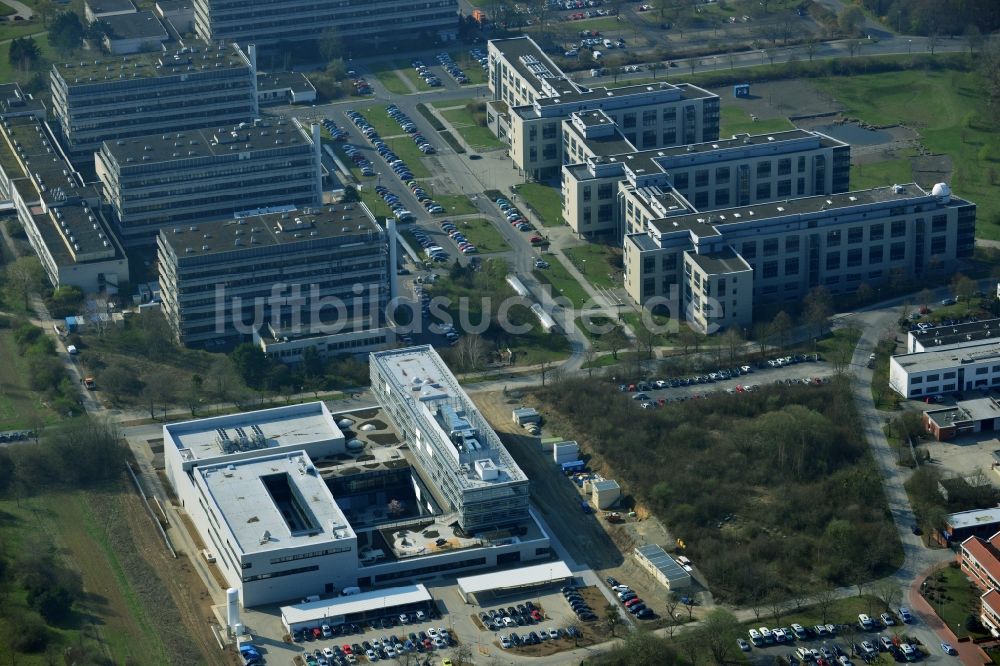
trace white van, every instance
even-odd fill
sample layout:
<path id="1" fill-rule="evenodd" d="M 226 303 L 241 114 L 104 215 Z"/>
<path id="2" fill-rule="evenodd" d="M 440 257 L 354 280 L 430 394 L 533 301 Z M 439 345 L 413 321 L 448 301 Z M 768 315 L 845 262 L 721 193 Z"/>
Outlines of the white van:
<path id="1" fill-rule="evenodd" d="M 605 38 L 603 41 L 603 44 L 605 48 L 610 49 L 614 48 L 614 43 L 609 39 Z"/>
<path id="2" fill-rule="evenodd" d="M 355 586 L 353 587 L 345 587 L 341 592 L 341 596 L 347 596 L 356 595 L 361 593 L 360 587 Z"/>
<path id="3" fill-rule="evenodd" d="M 596 60 L 600 60 L 603 56 L 602 52 L 597 50 L 596 50 L 592 52 L 592 57 Z"/>

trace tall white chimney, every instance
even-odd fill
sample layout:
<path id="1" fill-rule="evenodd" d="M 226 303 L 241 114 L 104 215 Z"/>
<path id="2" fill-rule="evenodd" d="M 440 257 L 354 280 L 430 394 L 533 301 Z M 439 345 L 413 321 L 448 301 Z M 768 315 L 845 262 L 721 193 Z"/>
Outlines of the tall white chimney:
<path id="1" fill-rule="evenodd" d="M 235 632 L 238 625 L 240 625 L 239 612 L 239 591 L 235 588 L 229 588 L 226 593 L 227 601 L 227 625 L 230 630 Z"/>
<path id="2" fill-rule="evenodd" d="M 396 220 L 392 218 L 387 218 L 387 225 L 389 252 L 389 292 L 390 302 L 395 302 L 397 295 L 397 245 L 398 241 L 397 236 Z"/>

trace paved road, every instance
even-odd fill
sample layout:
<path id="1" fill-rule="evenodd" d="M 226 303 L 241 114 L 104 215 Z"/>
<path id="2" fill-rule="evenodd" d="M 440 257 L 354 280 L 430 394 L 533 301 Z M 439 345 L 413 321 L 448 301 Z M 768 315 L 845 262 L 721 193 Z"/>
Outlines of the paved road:
<path id="1" fill-rule="evenodd" d="M 10 15 L 7 19 L 12 20 L 14 16 L 21 16 L 26 20 L 31 19 L 35 12 L 27 5 L 17 0 L 0 0 L 3 3 L 15 10 L 15 14 Z"/>

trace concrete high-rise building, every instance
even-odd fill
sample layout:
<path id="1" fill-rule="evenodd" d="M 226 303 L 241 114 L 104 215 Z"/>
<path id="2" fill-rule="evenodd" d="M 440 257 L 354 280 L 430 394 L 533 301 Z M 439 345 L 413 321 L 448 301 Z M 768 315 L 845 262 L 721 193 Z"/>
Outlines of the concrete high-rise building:
<path id="1" fill-rule="evenodd" d="M 847 192 L 849 185 L 850 147 L 845 143 L 816 132 L 797 130 L 757 135 L 744 134 L 711 142 L 642 151 L 619 151 L 627 143 L 604 113 L 597 111 L 573 115 L 564 124 L 574 162 L 563 167 L 562 189 L 563 217 L 574 231 L 583 235 L 612 233 L 618 235 L 643 231 L 648 220 L 667 211 L 645 214 L 646 207 L 657 210 L 656 196 L 672 189 L 681 208 L 674 211 L 704 211 L 798 197 Z"/>
<path id="2" fill-rule="evenodd" d="M 82 177 L 72 168 L 44 122 L 44 107 L 23 93 L 16 83 L 0 86 L 0 197 L 13 205 L 18 219 L 52 286 L 73 285 L 87 293 L 114 292 L 118 285 L 129 280 L 128 261 L 119 243 L 100 218 L 97 209 L 100 198 L 96 189 L 85 185 Z"/>
<path id="3" fill-rule="evenodd" d="M 322 171 L 319 152 L 318 125 L 310 131 L 297 121 L 278 117 L 234 126 L 215 125 L 209 128 L 106 141 L 95 157 L 97 175 L 103 185 L 111 215 L 127 243 L 153 241 L 159 228 L 191 224 L 279 206 L 318 206 L 322 201 Z"/>
<path id="4" fill-rule="evenodd" d="M 689 314 L 689 321 L 704 329 L 750 326 L 754 304 L 800 301 L 812 288 L 822 286 L 834 294 L 851 293 L 863 283 L 873 287 L 907 279 L 939 278 L 958 268 L 960 260 L 971 258 L 974 247 L 976 205 L 953 196 L 945 184 L 937 184 L 930 193 L 913 183 L 860 191 L 809 197 L 703 212 L 691 212 L 679 206 L 669 192 L 650 198 L 640 214 L 646 219 L 644 231 L 627 234 L 624 241 L 625 289 L 637 304 L 681 308 L 672 315 Z"/>
<path id="5" fill-rule="evenodd" d="M 190 46 L 153 53 L 141 53 L 118 57 L 88 54 L 60 60 L 53 64 L 50 79 L 53 109 L 63 141 L 71 158 L 78 164 L 89 165 L 102 142 L 151 134 L 184 131 L 211 125 L 222 126 L 250 122 L 257 116 L 256 77 L 252 56 L 232 44 L 206 45 L 197 42 Z"/>
<path id="6" fill-rule="evenodd" d="M 563 164 L 567 163 L 567 141 L 561 123 L 573 113 L 600 110 L 617 125 L 632 148 L 640 150 L 715 140 L 719 135 L 719 97 L 693 85 L 662 82 L 613 88 L 586 88 L 569 79 L 529 37 L 490 40 L 488 81 L 493 100 L 487 111 L 488 126 L 500 138 L 508 142 L 513 163 L 532 179 L 541 180 L 557 177 Z"/>
<path id="7" fill-rule="evenodd" d="M 457 32 L 457 0 L 431 0 L 419 3 L 387 0 L 194 0 L 195 28 L 200 38 L 209 41 L 225 40 L 242 44 L 272 45 L 319 39 L 331 28 L 349 52 L 355 40 L 387 44 L 401 37 L 412 39 L 452 39 Z"/>
<path id="8" fill-rule="evenodd" d="M 162 230 L 157 240 L 162 309 L 179 342 L 191 346 L 222 346 L 252 340 L 269 355 L 288 363 L 298 362 L 307 347 L 315 347 L 322 357 L 340 354 L 354 354 L 382 348 L 392 339 L 385 313 L 394 288 L 395 270 L 390 268 L 390 246 L 396 240 L 376 223 L 365 204 L 357 203 L 245 216 Z"/>

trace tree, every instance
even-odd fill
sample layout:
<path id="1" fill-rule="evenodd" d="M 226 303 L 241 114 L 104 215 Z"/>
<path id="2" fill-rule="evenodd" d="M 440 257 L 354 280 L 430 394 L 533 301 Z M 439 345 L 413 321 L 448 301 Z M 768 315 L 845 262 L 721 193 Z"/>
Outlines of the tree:
<path id="1" fill-rule="evenodd" d="M 785 348 L 788 343 L 788 339 L 792 329 L 793 323 L 791 317 L 783 310 L 777 313 L 771 323 L 771 328 L 773 337 L 779 349 Z"/>
<path id="2" fill-rule="evenodd" d="M 970 56 L 980 49 L 983 43 L 983 37 L 981 32 L 977 25 L 971 23 L 966 28 L 963 35 L 964 38 L 968 47 Z"/>
<path id="3" fill-rule="evenodd" d="M 860 50 L 862 45 L 861 41 L 856 39 L 849 39 L 846 43 L 850 56 L 856 56 Z"/>
<path id="4" fill-rule="evenodd" d="M 321 35 L 318 40 L 317 46 L 320 54 L 325 62 L 329 62 L 342 56 L 344 52 L 344 44 L 338 30 L 333 27 L 328 27 Z"/>
<path id="5" fill-rule="evenodd" d="M 730 654 L 736 644 L 736 638 L 740 634 L 738 621 L 733 614 L 722 608 L 711 610 L 704 618 L 702 626 L 700 630 L 711 653 L 715 664 L 728 664 Z"/>
<path id="6" fill-rule="evenodd" d="M 658 72 L 664 70 L 666 67 L 665 63 L 659 61 L 655 61 L 649 65 L 648 68 L 652 73 L 654 81 L 656 80 Z"/>
<path id="7" fill-rule="evenodd" d="M 666 629 L 669 637 L 672 638 L 678 622 L 676 611 L 680 603 L 680 599 L 676 592 L 672 591 L 668 591 L 665 602 L 667 619 L 668 623 Z"/>
<path id="8" fill-rule="evenodd" d="M 609 602 L 605 609 L 605 620 L 612 637 L 613 639 L 616 635 L 616 631 L 621 622 L 621 617 L 619 613 L 617 605 Z"/>
<path id="9" fill-rule="evenodd" d="M 805 310 L 804 316 L 807 323 L 815 328 L 817 336 L 822 335 L 827 326 L 829 318 L 833 314 L 832 297 L 829 292 L 825 287 L 819 286 L 813 288 L 807 295 L 804 300 Z"/>
<path id="10" fill-rule="evenodd" d="M 961 273 L 956 273 L 951 282 L 951 288 L 957 301 L 965 302 L 969 302 L 977 290 L 977 286 L 975 281 Z"/>
<path id="11" fill-rule="evenodd" d="M 896 604 L 900 596 L 900 589 L 898 584 L 891 579 L 883 579 L 872 584 L 872 591 L 876 598 L 883 604 L 885 611 L 890 611 L 892 607 Z"/>
<path id="12" fill-rule="evenodd" d="M 84 34 L 84 26 L 79 15 L 71 11 L 66 11 L 58 14 L 50 25 L 48 33 L 48 41 L 55 49 L 64 54 L 68 54 L 80 48 Z"/>
<path id="13" fill-rule="evenodd" d="M 826 588 L 821 588 L 814 596 L 815 601 L 820 613 L 821 618 L 823 625 L 829 622 L 830 613 L 837 599 L 836 595 L 833 590 Z"/>
<path id="14" fill-rule="evenodd" d="M 858 305 L 864 305 L 872 302 L 876 294 L 875 290 L 867 283 L 863 282 L 858 287 L 855 293 L 855 300 Z"/>
<path id="15" fill-rule="evenodd" d="M 739 353 L 742 348 L 744 342 L 743 335 L 739 328 L 735 326 L 730 326 L 723 335 L 722 340 L 728 349 L 729 363 L 735 363 Z"/>
<path id="16" fill-rule="evenodd" d="M 57 15 L 58 9 L 54 0 L 37 0 L 34 4 L 34 11 L 41 19 L 44 25 L 48 25 L 53 16 Z"/>
<path id="17" fill-rule="evenodd" d="M 588 378 L 593 378 L 594 363 L 597 357 L 597 350 L 593 344 L 587 344 L 583 350 L 584 360 L 584 365 L 586 366 L 588 373 Z"/>
<path id="18" fill-rule="evenodd" d="M 9 60 L 10 64 L 24 71 L 30 70 L 37 61 L 40 55 L 40 49 L 32 36 L 14 38 L 10 43 L 9 50 Z"/>
<path id="19" fill-rule="evenodd" d="M 230 357 L 237 372 L 248 386 L 257 389 L 261 388 L 268 369 L 268 361 L 266 356 L 260 348 L 250 343 L 242 343 L 231 352 Z"/>
<path id="20" fill-rule="evenodd" d="M 860 7 L 853 5 L 847 5 L 840 13 L 837 18 L 838 27 L 845 35 L 852 36 L 857 35 L 865 20 L 864 14 Z"/>
<path id="21" fill-rule="evenodd" d="M 168 404 L 172 402 L 175 398 L 176 386 L 174 382 L 173 376 L 163 373 L 154 373 L 148 370 L 144 373 L 148 375 L 149 379 L 142 388 L 142 396 L 147 405 L 151 418 L 155 419 L 157 406 L 162 407 L 165 412 Z"/>
<path id="22" fill-rule="evenodd" d="M 24 309 L 27 310 L 29 306 L 29 298 L 31 293 L 43 286 L 44 272 L 38 259 L 32 256 L 24 256 L 17 259 L 7 266 L 5 272 L 7 282 L 14 291 L 23 298 Z"/>
<path id="23" fill-rule="evenodd" d="M 123 395 L 134 395 L 138 393 L 142 386 L 134 367 L 120 362 L 115 362 L 104 370 L 100 378 L 103 389 L 115 404 Z"/>
<path id="24" fill-rule="evenodd" d="M 629 345 L 629 340 L 621 326 L 616 325 L 612 330 L 607 333 L 602 335 L 600 340 L 602 345 L 609 351 L 611 351 L 614 360 L 618 360 L 618 352 Z"/>
<path id="25" fill-rule="evenodd" d="M 809 39 L 805 44 L 805 50 L 810 62 L 812 61 L 816 54 L 818 50 L 818 43 L 816 39 Z"/>

